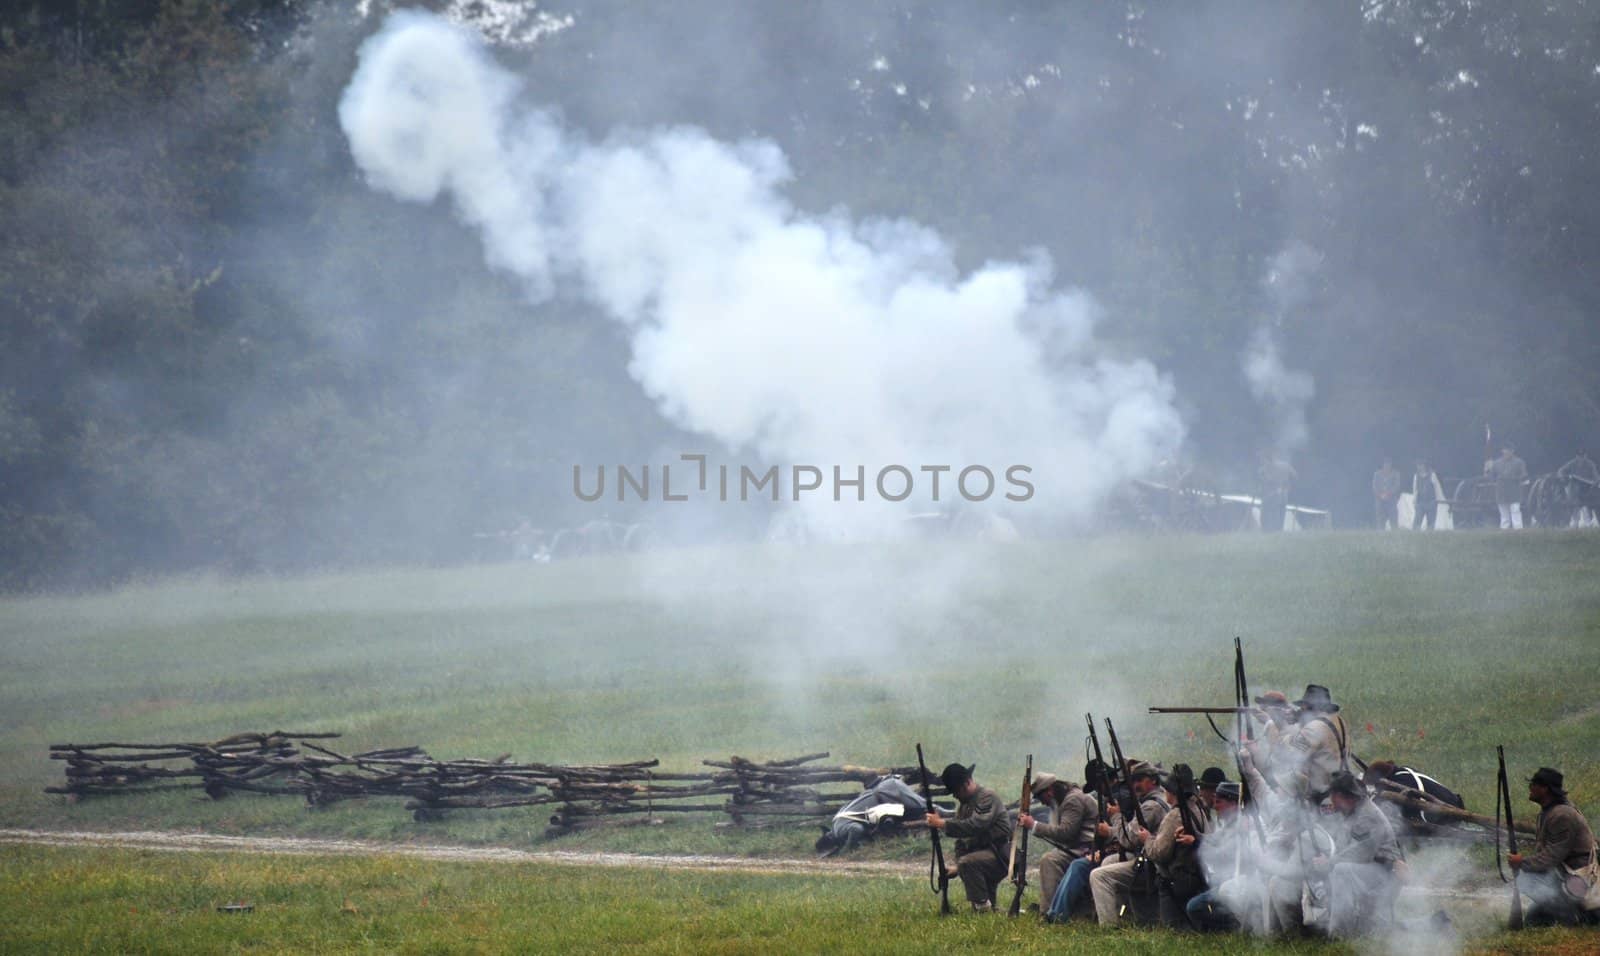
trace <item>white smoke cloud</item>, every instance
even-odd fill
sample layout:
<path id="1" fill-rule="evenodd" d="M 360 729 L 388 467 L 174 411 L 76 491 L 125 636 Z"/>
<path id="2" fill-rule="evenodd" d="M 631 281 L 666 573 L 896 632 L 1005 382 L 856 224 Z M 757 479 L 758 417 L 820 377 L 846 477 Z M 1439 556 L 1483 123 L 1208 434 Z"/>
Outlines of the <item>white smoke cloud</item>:
<path id="1" fill-rule="evenodd" d="M 1309 438 L 1306 409 L 1315 394 L 1315 383 L 1310 373 L 1289 368 L 1283 360 L 1275 327 L 1283 323 L 1287 315 L 1306 301 L 1310 294 L 1310 285 L 1321 266 L 1322 257 L 1308 245 L 1297 241 L 1289 244 L 1274 257 L 1263 285 L 1275 308 L 1274 321 L 1257 326 L 1241 358 L 1242 366 L 1254 398 L 1267 408 L 1274 420 L 1274 445 L 1277 452 L 1285 454 L 1304 448 Z"/>
<path id="2" fill-rule="evenodd" d="M 1000 475 L 1012 463 L 1032 467 L 1037 507 L 1059 515 L 1083 515 L 1119 480 L 1152 466 L 1181 442 L 1182 428 L 1168 381 L 1148 362 L 1105 359 L 1094 345 L 1095 310 L 1085 294 L 1052 290 L 1048 261 L 994 262 L 962 275 L 942 237 L 909 221 L 853 222 L 845 213 L 814 217 L 794 209 L 781 191 L 791 174 L 781 150 L 764 140 L 725 144 L 694 128 L 635 131 L 593 143 L 563 128 L 554 113 L 518 106 L 518 82 L 490 58 L 476 37 L 428 13 L 396 13 L 366 45 L 338 112 L 355 160 L 373 186 L 415 203 L 447 198 L 461 218 L 479 230 L 490 262 L 521 277 L 532 299 L 546 300 L 557 288 L 580 289 L 631 331 L 631 373 L 671 422 L 773 464 L 866 465 L 869 477 L 883 464 L 986 465 Z"/>

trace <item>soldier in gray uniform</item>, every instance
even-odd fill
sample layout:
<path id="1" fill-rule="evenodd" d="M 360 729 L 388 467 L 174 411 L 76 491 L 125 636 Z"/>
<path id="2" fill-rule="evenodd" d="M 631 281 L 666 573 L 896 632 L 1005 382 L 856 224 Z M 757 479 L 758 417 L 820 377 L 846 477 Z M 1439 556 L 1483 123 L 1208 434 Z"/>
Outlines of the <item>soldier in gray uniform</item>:
<path id="1" fill-rule="evenodd" d="M 1521 529 L 1523 525 L 1521 511 L 1522 485 L 1528 476 L 1526 464 L 1516 453 L 1510 444 L 1502 448 L 1501 456 L 1486 465 L 1486 473 L 1494 480 L 1496 501 L 1500 515 L 1500 529 Z"/>
<path id="2" fill-rule="evenodd" d="M 947 820 L 934 810 L 927 814 L 928 825 L 955 839 L 955 867 L 974 912 L 994 912 L 995 891 L 1007 874 L 1008 851 L 1012 830 L 1011 819 L 1004 802 L 992 790 L 978 785 L 972 778 L 973 767 L 952 763 L 941 772 L 941 781 L 959 803 L 956 818 Z"/>
<path id="3" fill-rule="evenodd" d="M 1531 903 L 1527 916 L 1528 923 L 1576 923 L 1581 915 L 1584 896 L 1592 885 L 1592 871 L 1584 872 L 1595 859 L 1596 845 L 1593 833 L 1586 819 L 1569 801 L 1563 786 L 1564 776 L 1553 768 L 1540 768 L 1529 781 L 1529 799 L 1541 806 L 1533 852 L 1529 855 L 1511 854 L 1509 861 L 1517 876 L 1518 887 Z"/>
<path id="4" fill-rule="evenodd" d="M 1176 769 L 1162 781 L 1171 806 L 1152 837 L 1145 845 L 1145 856 L 1157 866 L 1160 914 L 1163 925 L 1173 928 L 1187 928 L 1185 910 L 1190 900 L 1205 889 L 1206 879 L 1198 855 L 1199 840 L 1210 830 L 1208 806 L 1197 791 L 1189 796 L 1187 806 L 1180 806 Z"/>
<path id="5" fill-rule="evenodd" d="M 1334 773 L 1348 770 L 1348 728 L 1326 686 L 1310 684 L 1302 698 L 1293 704 L 1299 708 L 1296 728 L 1285 740 L 1281 759 L 1275 757 L 1272 769 L 1278 785 L 1313 804 L 1321 803 L 1326 796 Z"/>
<path id="6" fill-rule="evenodd" d="M 1404 867 L 1401 851 L 1389 820 L 1372 802 L 1362 784 L 1349 772 L 1340 772 L 1332 778 L 1330 799 L 1341 825 L 1336 828 L 1334 856 L 1313 860 L 1313 870 L 1328 872 L 1328 933 L 1335 938 L 1347 938 L 1376 932 L 1393 922 L 1393 908 Z"/>
<path id="7" fill-rule="evenodd" d="M 1040 898 L 1047 903 L 1054 899 L 1059 884 L 1072 861 L 1086 857 L 1094 851 L 1098 813 L 1098 800 L 1074 783 L 1059 780 L 1054 774 L 1045 772 L 1037 775 L 1033 782 L 1033 796 L 1050 808 L 1052 823 L 1041 823 L 1028 813 L 1018 814 L 1018 826 L 1030 830 L 1033 836 L 1051 844 L 1051 849 L 1039 859 Z"/>
<path id="8" fill-rule="evenodd" d="M 1159 827 L 1169 809 L 1160 784 L 1160 770 L 1147 762 L 1133 761 L 1129 769 L 1129 785 L 1140 814 L 1126 813 L 1113 828 L 1113 837 L 1132 857 L 1124 862 L 1104 862 L 1090 873 L 1089 882 L 1098 921 L 1102 925 L 1114 925 L 1130 901 L 1136 866 L 1153 864 L 1138 859 L 1146 842 Z M 1139 826 L 1138 815 L 1143 816 L 1143 827 Z"/>

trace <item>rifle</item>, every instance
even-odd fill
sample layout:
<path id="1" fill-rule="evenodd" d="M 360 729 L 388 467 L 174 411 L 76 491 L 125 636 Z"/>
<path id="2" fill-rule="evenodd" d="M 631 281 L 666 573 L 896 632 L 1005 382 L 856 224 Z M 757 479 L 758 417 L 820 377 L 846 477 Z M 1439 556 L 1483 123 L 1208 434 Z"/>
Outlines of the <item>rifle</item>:
<path id="1" fill-rule="evenodd" d="M 1108 738 L 1112 746 L 1114 759 L 1125 774 L 1127 764 L 1110 718 L 1106 718 L 1105 722 L 1108 733 Z M 1148 831 L 1138 797 L 1134 794 L 1131 799 L 1134 817 L 1139 827 Z M 1122 824 L 1126 828 L 1127 823 L 1126 814 Z M 1130 780 L 1130 796 L 1132 794 Z"/>
<path id="2" fill-rule="evenodd" d="M 929 827 L 932 849 L 930 864 L 930 889 L 941 897 L 940 916 L 949 915 L 951 911 L 948 894 L 948 879 L 940 836 L 938 829 Z M 916 746 L 921 779 L 922 794 L 925 804 L 925 812 L 936 812 L 931 796 L 929 780 L 930 775 L 924 760 L 922 747 L 919 742 Z"/>
<path id="3" fill-rule="evenodd" d="M 1189 802 L 1196 797 L 1195 781 L 1191 767 L 1186 764 L 1176 764 L 1171 771 L 1178 798 L 1178 807 L 1185 831 L 1198 839 L 1201 835 L 1200 829 L 1195 825 Z"/>
<path id="4" fill-rule="evenodd" d="M 1499 808 L 1503 801 L 1504 810 L 1503 814 L 1509 854 L 1518 854 L 1516 831 L 1513 820 L 1511 800 L 1503 745 L 1497 745 L 1498 762 L 1497 797 L 1497 825 L 1501 814 Z M 1508 929 L 1519 930 L 1523 928 L 1524 918 L 1520 889 L 1516 881 L 1518 873 L 1514 868 L 1511 880 L 1512 898 Z M 1496 854 L 1497 872 L 1500 867 L 1500 840 L 1497 826 L 1496 837 Z M 1506 882 L 1503 870 L 1500 874 L 1502 880 Z"/>
<path id="5" fill-rule="evenodd" d="M 1136 855 L 1130 887 L 1130 903 L 1124 906 L 1120 912 L 1130 913 L 1136 921 L 1154 921 L 1158 915 L 1147 908 L 1153 904 L 1157 888 L 1157 877 L 1153 865 L 1146 856 L 1145 845 L 1141 843 Z M 1132 814 L 1140 829 L 1149 833 L 1150 829 L 1143 815 L 1140 796 L 1133 792 L 1131 777 L 1129 783 L 1129 799 L 1132 805 Z M 1114 758 L 1126 774 L 1127 763 L 1110 718 L 1105 720 Z M 1126 833 L 1128 814 L 1124 811 L 1122 826 Z"/>
<path id="6" fill-rule="evenodd" d="M 1089 741 L 1092 746 L 1094 761 L 1100 770 L 1096 783 L 1096 792 L 1100 822 L 1109 822 L 1109 809 L 1112 798 L 1111 782 L 1108 777 L 1109 765 L 1105 762 L 1091 713 L 1086 713 Z M 1125 852 L 1118 841 L 1119 861 L 1125 861 Z"/>
<path id="7" fill-rule="evenodd" d="M 1258 712 L 1259 708 L 1252 706 L 1205 706 L 1183 707 L 1161 707 L 1153 706 L 1148 708 L 1148 714 L 1229 714 L 1254 714 Z"/>
<path id="8" fill-rule="evenodd" d="M 1009 876 L 1015 886 L 1015 891 L 1007 911 L 1009 917 L 1019 916 L 1021 899 L 1027 884 L 1026 872 L 1027 868 L 1028 842 L 1031 831 L 1023 828 L 1020 840 L 1013 833 Z M 1029 813 L 1031 806 L 1032 782 L 1032 754 L 1027 756 L 1021 799 L 1019 805 L 1021 814 Z"/>

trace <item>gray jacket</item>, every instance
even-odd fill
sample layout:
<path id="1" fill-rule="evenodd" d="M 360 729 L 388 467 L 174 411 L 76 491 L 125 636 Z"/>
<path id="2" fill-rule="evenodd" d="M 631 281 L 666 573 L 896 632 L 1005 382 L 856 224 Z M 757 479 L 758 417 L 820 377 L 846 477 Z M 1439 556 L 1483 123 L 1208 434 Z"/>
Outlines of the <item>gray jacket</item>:
<path id="1" fill-rule="evenodd" d="M 979 785 L 971 799 L 960 801 L 956 817 L 947 821 L 944 832 L 956 840 L 957 855 L 989 849 L 1002 854 L 1010 841 L 1012 821 L 1004 803 L 995 792 Z"/>
<path id="2" fill-rule="evenodd" d="M 1094 847 L 1098 817 L 1098 802 L 1096 798 L 1079 788 L 1073 787 L 1054 811 L 1054 822 L 1047 824 L 1035 824 L 1033 835 L 1061 848 L 1076 858 L 1084 855 Z"/>
<path id="3" fill-rule="evenodd" d="M 1570 803 L 1563 801 L 1541 811 L 1538 821 L 1534 852 L 1525 858 L 1521 868 L 1536 873 L 1550 871 L 1558 864 L 1563 864 L 1570 869 L 1578 869 L 1587 865 L 1595 844 L 1593 833 L 1583 815 Z"/>
<path id="4" fill-rule="evenodd" d="M 1508 458 L 1498 458 L 1490 463 L 1489 472 L 1496 484 L 1496 504 L 1506 505 L 1522 502 L 1522 484 L 1528 477 L 1526 463 L 1519 457 L 1513 455 Z"/>
<path id="5" fill-rule="evenodd" d="M 1344 821 L 1336 838 L 1336 851 L 1331 863 L 1375 863 L 1390 867 L 1403 857 L 1392 826 L 1387 816 L 1368 798 L 1364 798 Z"/>

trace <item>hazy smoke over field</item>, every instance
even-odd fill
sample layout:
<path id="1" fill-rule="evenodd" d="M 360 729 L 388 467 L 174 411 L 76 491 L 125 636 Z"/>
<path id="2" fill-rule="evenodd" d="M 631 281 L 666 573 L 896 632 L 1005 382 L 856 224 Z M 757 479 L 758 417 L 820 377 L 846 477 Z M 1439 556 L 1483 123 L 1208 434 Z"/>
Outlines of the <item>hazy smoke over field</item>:
<path id="1" fill-rule="evenodd" d="M 1042 256 L 960 272 L 948 243 L 932 231 L 907 221 L 856 221 L 843 212 L 818 217 L 798 211 L 781 192 L 792 175 L 782 151 L 765 139 L 725 143 L 691 127 L 619 132 L 595 143 L 565 128 L 555 114 L 519 104 L 517 80 L 489 57 L 475 37 L 429 14 L 401 13 L 367 43 L 339 111 L 353 155 L 373 186 L 415 203 L 447 197 L 461 218 L 479 230 L 490 263 L 519 275 L 533 301 L 580 293 L 628 328 L 632 375 L 672 423 L 768 463 L 865 466 L 868 482 L 883 465 L 930 466 L 1032 467 L 1037 507 L 1055 515 L 1083 515 L 1120 478 L 1145 470 L 1180 443 L 1183 429 L 1167 382 L 1149 362 L 1106 359 L 1095 346 L 1095 307 L 1085 294 L 1053 290 L 1051 264 Z M 921 481 L 911 500 L 924 500 L 931 487 Z M 948 477 L 940 501 L 953 498 Z"/>
<path id="2" fill-rule="evenodd" d="M 1309 373 L 1287 367 L 1280 352 L 1280 330 L 1292 312 L 1306 301 L 1310 294 L 1310 285 L 1321 263 L 1321 257 L 1309 246 L 1296 242 L 1289 245 L 1274 257 L 1263 285 L 1272 309 L 1270 318 L 1256 328 L 1242 357 L 1242 364 L 1253 396 L 1267 411 L 1273 421 L 1275 450 L 1281 453 L 1291 453 L 1304 447 L 1308 441 L 1307 406 L 1315 393 L 1314 381 Z"/>

